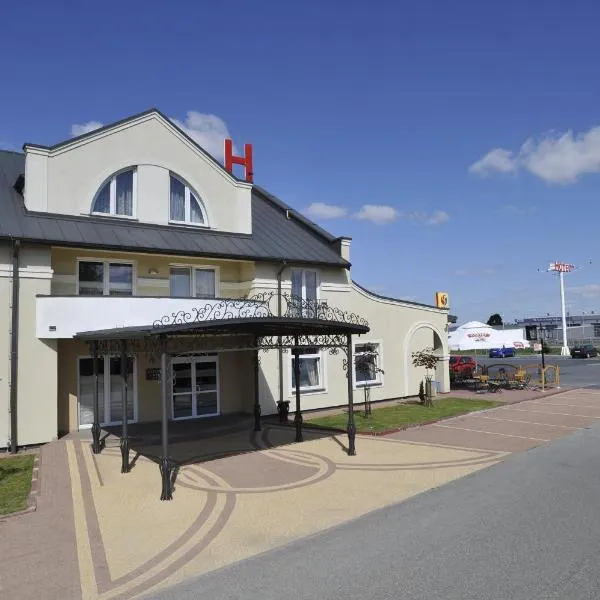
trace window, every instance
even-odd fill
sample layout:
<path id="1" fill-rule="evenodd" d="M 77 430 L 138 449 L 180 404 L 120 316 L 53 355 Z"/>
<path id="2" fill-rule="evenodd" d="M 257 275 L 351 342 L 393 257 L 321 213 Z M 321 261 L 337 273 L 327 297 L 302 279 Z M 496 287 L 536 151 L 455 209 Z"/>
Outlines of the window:
<path id="1" fill-rule="evenodd" d="M 319 348 L 305 348 L 300 350 L 300 390 L 305 391 L 320 390 L 324 388 L 324 382 L 322 368 L 322 357 Z M 296 357 L 292 356 L 291 367 L 292 365 L 292 388 L 295 393 L 296 387 L 295 364 Z"/>
<path id="2" fill-rule="evenodd" d="M 100 296 L 104 295 L 117 296 L 133 296 L 133 264 L 107 261 L 86 261 L 82 260 L 78 262 L 78 294 L 84 296 Z"/>
<path id="3" fill-rule="evenodd" d="M 218 359 L 214 357 L 199 357 L 174 359 L 172 365 L 172 409 L 173 419 L 193 418 L 218 415 L 219 411 L 218 378 Z"/>
<path id="4" fill-rule="evenodd" d="M 600 324 L 594 324 L 594 337 L 600 337 Z"/>
<path id="5" fill-rule="evenodd" d="M 291 294 L 293 307 L 291 307 L 295 316 L 314 317 L 318 317 L 317 310 L 319 305 L 318 298 L 318 283 L 317 272 L 313 270 L 298 270 L 294 269 L 292 272 L 292 290 Z"/>
<path id="6" fill-rule="evenodd" d="M 114 356 L 99 356 L 98 374 L 99 422 L 104 425 L 120 423 L 122 418 L 121 365 L 121 358 Z M 79 410 L 79 426 L 84 428 L 93 424 L 93 391 L 94 387 L 93 364 L 93 357 L 83 357 L 78 360 L 79 390 L 78 398 Z M 127 409 L 127 420 L 132 421 L 136 420 L 135 399 L 136 395 L 135 368 L 135 357 L 127 357 L 127 382 L 128 386 Z"/>
<path id="7" fill-rule="evenodd" d="M 170 208 L 169 219 L 171 222 L 197 225 L 206 225 L 207 221 L 200 201 L 198 195 L 191 191 L 190 187 L 171 174 L 170 179 Z"/>
<path id="8" fill-rule="evenodd" d="M 355 367 L 355 382 L 357 386 L 373 385 L 377 385 L 381 383 L 381 375 L 382 371 L 381 366 L 380 343 L 364 343 L 355 345 L 355 355 L 354 359 Z"/>
<path id="9" fill-rule="evenodd" d="M 292 296 L 306 300 L 312 300 L 316 302 L 318 295 L 317 272 L 313 270 L 292 270 Z"/>
<path id="10" fill-rule="evenodd" d="M 130 169 L 116 174 L 107 181 L 96 195 L 92 209 L 92 214 L 100 214 L 118 216 L 133 216 L 136 186 L 136 169 Z"/>
<path id="11" fill-rule="evenodd" d="M 185 297 L 212 298 L 216 298 L 216 270 L 208 268 L 178 267 L 170 267 L 170 295 L 173 297 Z"/>

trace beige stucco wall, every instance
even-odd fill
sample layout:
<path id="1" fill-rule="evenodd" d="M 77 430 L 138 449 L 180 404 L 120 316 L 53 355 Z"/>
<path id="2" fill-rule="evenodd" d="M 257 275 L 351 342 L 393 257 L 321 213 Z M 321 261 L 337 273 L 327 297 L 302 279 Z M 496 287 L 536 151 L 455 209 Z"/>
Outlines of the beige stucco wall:
<path id="1" fill-rule="evenodd" d="M 438 346 L 437 352 L 442 359 L 438 366 L 434 378 L 440 382 L 442 392 L 449 392 L 447 336 L 447 311 L 379 298 L 350 283 L 346 270 L 319 269 L 320 298 L 327 301 L 329 306 L 352 312 L 367 320 L 371 331 L 366 335 L 354 338 L 354 343 L 379 342 L 381 350 L 382 383 L 371 388 L 371 401 L 413 396 L 418 393 L 419 384 L 425 375 L 425 369 L 412 367 L 412 352 L 429 347 Z M 325 348 L 322 355 L 324 390 L 316 392 L 304 393 L 302 397 L 302 410 L 309 410 L 347 404 L 347 381 L 343 367 L 344 351 L 332 356 Z M 261 388 L 261 396 L 273 399 L 264 403 L 263 413 L 274 412 L 279 393 L 277 351 L 269 351 L 263 362 L 266 377 Z M 294 406 L 295 400 L 292 389 L 291 351 L 283 354 L 284 397 Z M 268 287 L 267 281 L 275 277 L 276 267 L 262 264 L 257 270 L 256 288 Z M 291 266 L 282 272 L 282 286 L 284 293 L 291 291 Z M 363 390 L 354 386 L 356 402 L 363 400 Z"/>
<path id="2" fill-rule="evenodd" d="M 20 260 L 19 352 L 18 377 L 18 434 L 17 438 L 19 446 L 44 443 L 57 437 L 57 343 L 51 340 L 39 340 L 36 336 L 36 294 L 50 294 L 51 280 L 50 249 L 45 247 L 22 246 Z"/>
<path id="3" fill-rule="evenodd" d="M 251 186 L 236 180 L 200 151 L 168 122 L 159 115 L 152 113 L 53 150 L 26 147 L 26 172 L 25 203 L 30 210 L 77 215 L 90 213 L 93 199 L 105 181 L 117 171 L 133 166 L 138 167 L 137 180 L 137 195 L 133 215 L 141 222 L 167 224 L 169 217 L 169 171 L 174 172 L 191 186 L 201 198 L 207 213 L 210 227 L 217 230 L 251 234 Z"/>
<path id="4" fill-rule="evenodd" d="M 219 375 L 220 413 L 225 414 L 243 412 L 252 413 L 254 399 L 253 352 L 243 352 L 223 352 L 218 354 Z M 87 344 L 74 340 L 58 340 L 58 429 L 61 434 L 78 430 L 78 358 L 90 355 Z M 152 360 L 150 356 L 142 354 L 136 357 L 137 380 L 134 398 L 139 422 L 150 421 L 157 421 L 161 419 L 161 386 L 159 381 L 146 379 L 146 369 L 160 367 L 158 359 Z M 171 416 L 171 406 L 169 402 L 169 419 Z"/>
<path id="5" fill-rule="evenodd" d="M 134 253 L 81 250 L 68 248 L 53 248 L 51 262 L 53 271 L 52 288 L 52 295 L 76 295 L 77 259 L 119 260 L 133 262 L 136 276 L 134 294 L 140 296 L 169 296 L 169 268 L 173 265 L 182 265 L 198 267 L 214 267 L 217 271 L 217 295 L 223 297 L 239 297 L 248 293 L 254 274 L 254 263 L 249 261 L 217 260 L 198 257 L 184 257 Z"/>

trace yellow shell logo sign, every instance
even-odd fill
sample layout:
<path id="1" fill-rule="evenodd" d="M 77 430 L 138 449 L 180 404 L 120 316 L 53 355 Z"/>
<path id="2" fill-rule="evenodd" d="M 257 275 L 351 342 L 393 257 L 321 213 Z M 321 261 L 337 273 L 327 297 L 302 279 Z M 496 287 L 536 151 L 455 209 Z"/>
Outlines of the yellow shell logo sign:
<path id="1" fill-rule="evenodd" d="M 448 308 L 449 304 L 448 294 L 444 292 L 437 292 L 436 295 L 436 306 L 439 308 Z"/>

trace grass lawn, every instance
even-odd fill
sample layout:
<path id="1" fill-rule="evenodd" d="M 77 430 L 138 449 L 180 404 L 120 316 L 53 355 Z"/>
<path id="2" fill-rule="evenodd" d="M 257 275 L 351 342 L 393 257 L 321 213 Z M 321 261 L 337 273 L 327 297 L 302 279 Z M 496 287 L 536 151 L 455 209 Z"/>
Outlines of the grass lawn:
<path id="1" fill-rule="evenodd" d="M 380 431 L 412 425 L 420 424 L 440 419 L 498 406 L 500 403 L 488 400 L 452 398 L 436 399 L 434 407 L 426 407 L 418 403 L 413 402 L 380 408 L 374 408 L 370 417 L 365 417 L 362 405 L 355 409 L 355 421 L 357 432 L 367 432 Z M 347 429 L 347 412 L 339 414 L 315 418 L 306 420 L 306 425 L 332 428 Z"/>
<path id="2" fill-rule="evenodd" d="M 20 456 L 0 458 L 0 515 L 23 510 L 27 507 L 27 498 L 30 491 L 32 480 L 32 471 L 34 459 L 34 454 Z"/>

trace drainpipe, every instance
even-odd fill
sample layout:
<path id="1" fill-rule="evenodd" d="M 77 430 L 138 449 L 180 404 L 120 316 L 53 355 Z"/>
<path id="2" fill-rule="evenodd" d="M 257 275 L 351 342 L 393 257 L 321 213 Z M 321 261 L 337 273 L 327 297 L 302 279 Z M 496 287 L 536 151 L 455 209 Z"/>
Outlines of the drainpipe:
<path id="1" fill-rule="evenodd" d="M 282 340 L 281 336 L 278 336 L 278 364 L 279 386 L 279 401 L 283 402 L 284 398 L 283 369 L 283 355 Z M 287 265 L 287 261 L 283 260 L 281 266 L 276 275 L 277 279 L 278 305 L 278 317 L 282 317 L 282 274 Z"/>
<path id="2" fill-rule="evenodd" d="M 17 392 L 18 370 L 18 348 L 19 326 L 19 290 L 20 286 L 19 273 L 19 262 L 20 240 L 13 240 L 12 271 L 12 297 L 11 330 L 11 351 L 10 396 L 10 453 L 17 453 Z"/>

